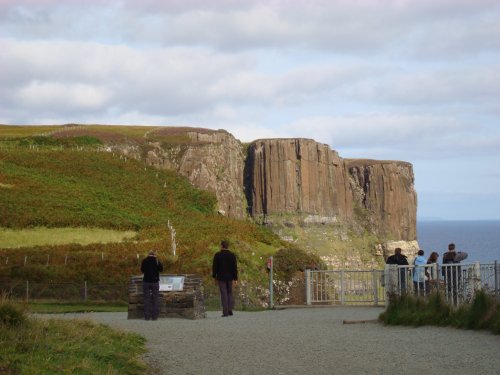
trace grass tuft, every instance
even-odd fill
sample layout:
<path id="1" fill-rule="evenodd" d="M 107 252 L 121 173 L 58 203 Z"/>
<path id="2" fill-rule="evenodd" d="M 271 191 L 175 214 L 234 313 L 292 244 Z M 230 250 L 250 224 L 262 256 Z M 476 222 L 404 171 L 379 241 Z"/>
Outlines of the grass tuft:
<path id="1" fill-rule="evenodd" d="M 495 302 L 494 298 L 483 291 L 478 291 L 471 303 L 463 305 L 459 308 L 455 310 L 447 304 L 442 294 L 438 292 L 432 293 L 426 299 L 410 295 L 396 296 L 391 296 L 386 311 L 381 314 L 379 319 L 388 325 L 405 325 L 420 326 L 424 325 L 451 326 L 461 328 L 478 330 L 481 329 L 491 330 L 494 334 L 500 334 L 500 303 Z"/>

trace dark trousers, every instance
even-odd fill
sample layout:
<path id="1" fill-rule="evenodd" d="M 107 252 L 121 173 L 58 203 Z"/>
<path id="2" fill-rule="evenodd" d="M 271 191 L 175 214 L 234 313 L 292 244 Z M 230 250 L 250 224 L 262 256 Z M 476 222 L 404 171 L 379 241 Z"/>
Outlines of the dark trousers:
<path id="1" fill-rule="evenodd" d="M 159 317 L 159 282 L 143 282 L 144 306 L 144 316 L 146 320 L 152 319 L 155 320 Z"/>
<path id="2" fill-rule="evenodd" d="M 226 316 L 233 312 L 232 311 L 234 307 L 234 301 L 232 287 L 232 280 L 224 281 L 218 280 L 218 283 L 220 291 L 222 308 L 223 308 L 223 315 Z"/>

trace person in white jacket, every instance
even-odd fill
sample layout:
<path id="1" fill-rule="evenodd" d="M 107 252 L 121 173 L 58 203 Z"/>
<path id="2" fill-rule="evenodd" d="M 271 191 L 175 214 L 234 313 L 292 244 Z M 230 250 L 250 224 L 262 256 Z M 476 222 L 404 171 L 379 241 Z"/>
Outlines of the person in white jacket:
<path id="1" fill-rule="evenodd" d="M 423 296 L 425 293 L 425 266 L 427 262 L 424 256 L 424 251 L 419 249 L 418 254 L 414 261 L 413 281 L 415 293 L 417 295 Z"/>

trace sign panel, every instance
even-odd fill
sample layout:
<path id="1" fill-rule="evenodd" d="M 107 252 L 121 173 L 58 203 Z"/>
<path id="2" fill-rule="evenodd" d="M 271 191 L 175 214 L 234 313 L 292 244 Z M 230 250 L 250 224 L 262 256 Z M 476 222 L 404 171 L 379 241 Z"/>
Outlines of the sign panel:
<path id="1" fill-rule="evenodd" d="M 161 291 L 182 291 L 183 289 L 184 280 L 184 276 L 160 276 L 159 289 Z"/>

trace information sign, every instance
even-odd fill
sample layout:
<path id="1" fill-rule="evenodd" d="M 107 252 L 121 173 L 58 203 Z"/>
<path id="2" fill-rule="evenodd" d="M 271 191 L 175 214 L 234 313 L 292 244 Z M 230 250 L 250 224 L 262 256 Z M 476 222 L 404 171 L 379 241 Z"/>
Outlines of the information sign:
<path id="1" fill-rule="evenodd" d="M 162 291 L 182 291 L 183 289 L 184 280 L 184 276 L 160 276 L 159 290 Z"/>

